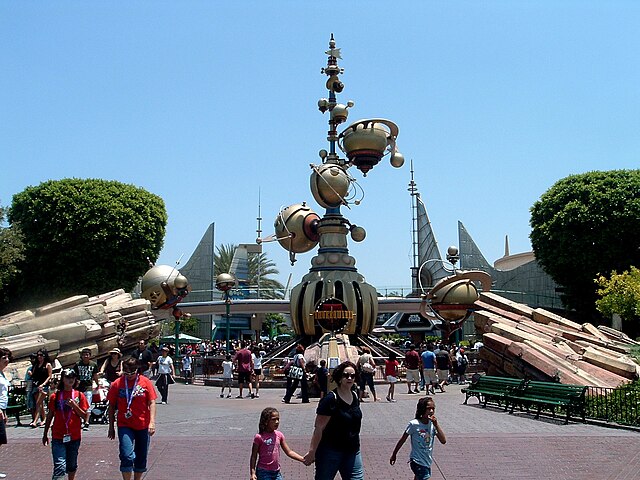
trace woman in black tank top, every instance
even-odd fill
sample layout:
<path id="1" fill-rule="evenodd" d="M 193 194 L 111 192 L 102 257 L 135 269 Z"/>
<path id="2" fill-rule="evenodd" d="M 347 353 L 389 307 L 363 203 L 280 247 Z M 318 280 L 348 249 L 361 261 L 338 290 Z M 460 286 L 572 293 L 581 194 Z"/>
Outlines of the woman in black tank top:
<path id="1" fill-rule="evenodd" d="M 44 402 L 49 391 L 49 385 L 52 375 L 52 365 L 46 349 L 40 349 L 37 353 L 37 359 L 35 365 L 33 366 L 31 375 L 34 386 L 33 391 L 35 406 L 33 413 L 32 421 L 29 425 L 33 428 L 43 425 L 45 419 Z"/>

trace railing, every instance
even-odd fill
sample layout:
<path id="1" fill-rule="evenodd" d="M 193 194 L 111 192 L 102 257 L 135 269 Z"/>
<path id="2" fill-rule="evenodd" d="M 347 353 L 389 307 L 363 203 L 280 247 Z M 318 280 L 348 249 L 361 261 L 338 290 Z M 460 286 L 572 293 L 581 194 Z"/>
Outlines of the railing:
<path id="1" fill-rule="evenodd" d="M 637 381 L 617 388 L 588 387 L 586 398 L 586 417 L 592 419 L 600 420 L 625 425 L 640 427 L 640 385 Z"/>

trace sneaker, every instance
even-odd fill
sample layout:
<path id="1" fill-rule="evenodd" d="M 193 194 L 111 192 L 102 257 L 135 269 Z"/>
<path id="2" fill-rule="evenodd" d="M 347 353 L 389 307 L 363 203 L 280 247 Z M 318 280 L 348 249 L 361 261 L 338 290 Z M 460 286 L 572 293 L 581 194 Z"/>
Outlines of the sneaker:
<path id="1" fill-rule="evenodd" d="M 220 398 L 224 398 L 224 394 L 220 394 Z"/>
<path id="2" fill-rule="evenodd" d="M 166 405 L 168 403 L 166 401 L 162 401 L 161 403 L 162 405 Z"/>
<path id="3" fill-rule="evenodd" d="M 420 392 L 417 388 L 414 392 L 415 394 L 419 394 Z"/>
<path id="4" fill-rule="evenodd" d="M 414 394 L 415 392 L 410 390 L 409 392 L 408 390 L 408 394 Z"/>
<path id="5" fill-rule="evenodd" d="M 285 400 L 284 398 L 280 401 L 283 403 L 289 404 L 290 402 L 289 400 Z"/>
<path id="6" fill-rule="evenodd" d="M 253 400 L 255 398 L 255 394 L 254 393 L 250 393 L 250 396 Z"/>
<path id="7" fill-rule="evenodd" d="M 236 396 L 236 399 L 240 399 L 244 398 L 240 395 Z"/>
<path id="8" fill-rule="evenodd" d="M 2 479 L 6 478 L 6 474 L 2 473 L 0 473 L 0 479 Z"/>
<path id="9" fill-rule="evenodd" d="M 88 431 L 89 429 L 89 424 L 87 423 L 85 423 L 82 428 L 83 431 Z"/>
<path id="10" fill-rule="evenodd" d="M 255 398 L 259 398 L 259 394 L 256 393 L 255 396 Z"/>
<path id="11" fill-rule="evenodd" d="M 391 398 L 388 396 L 386 396 L 386 400 L 389 402 L 391 402 Z"/>
<path id="12" fill-rule="evenodd" d="M 226 398 L 230 398 L 233 396 L 230 394 L 228 394 Z"/>

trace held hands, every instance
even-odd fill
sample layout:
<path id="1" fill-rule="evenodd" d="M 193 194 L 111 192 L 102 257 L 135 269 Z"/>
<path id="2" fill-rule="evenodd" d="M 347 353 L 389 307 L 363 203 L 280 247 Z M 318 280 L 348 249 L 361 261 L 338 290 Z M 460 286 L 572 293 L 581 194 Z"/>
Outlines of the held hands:
<path id="1" fill-rule="evenodd" d="M 303 457 L 303 461 L 304 465 L 309 466 L 315 462 L 315 452 L 310 451 Z"/>

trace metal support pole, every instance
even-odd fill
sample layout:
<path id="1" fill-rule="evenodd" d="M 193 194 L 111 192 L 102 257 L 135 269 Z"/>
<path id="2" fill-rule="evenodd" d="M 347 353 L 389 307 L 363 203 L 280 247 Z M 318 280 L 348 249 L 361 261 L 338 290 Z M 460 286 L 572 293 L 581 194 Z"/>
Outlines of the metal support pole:
<path id="1" fill-rule="evenodd" d="M 179 324 L 181 323 L 179 319 L 175 318 L 174 319 L 174 325 L 175 345 L 174 358 L 178 359 L 179 353 L 179 338 L 181 325 Z"/>
<path id="2" fill-rule="evenodd" d="M 231 350 L 230 341 L 230 307 L 231 303 L 229 295 L 229 290 L 225 291 L 226 314 L 226 353 L 229 354 Z"/>

